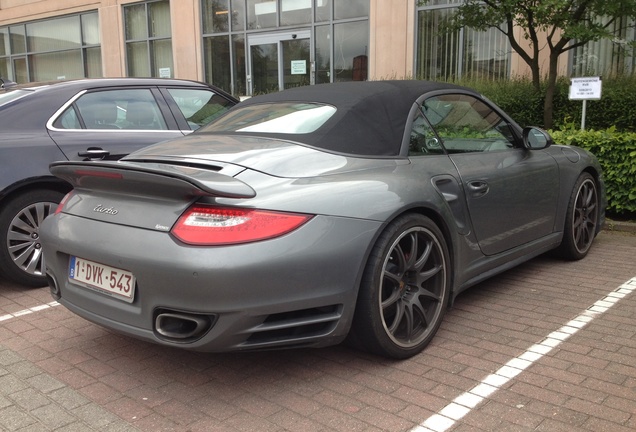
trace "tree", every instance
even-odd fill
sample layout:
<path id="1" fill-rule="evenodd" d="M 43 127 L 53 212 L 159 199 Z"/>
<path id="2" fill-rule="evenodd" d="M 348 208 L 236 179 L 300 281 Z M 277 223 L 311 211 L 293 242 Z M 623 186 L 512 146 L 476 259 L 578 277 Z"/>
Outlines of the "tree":
<path id="1" fill-rule="evenodd" d="M 553 101 L 556 88 L 558 59 L 564 53 L 570 51 L 591 41 L 597 41 L 603 38 L 616 38 L 624 28 L 620 28 L 623 22 L 629 21 L 632 27 L 636 18 L 636 0 L 466 0 L 457 10 L 451 21 L 450 30 L 467 27 L 482 31 L 494 28 L 506 35 L 512 47 L 530 68 L 533 85 L 537 92 L 541 91 L 542 72 L 540 68 L 540 51 L 548 49 L 548 68 L 544 104 L 544 127 L 551 128 L 553 124 Z M 527 43 L 522 42 L 521 38 L 525 39 Z M 424 4 L 431 0 L 424 0 Z"/>

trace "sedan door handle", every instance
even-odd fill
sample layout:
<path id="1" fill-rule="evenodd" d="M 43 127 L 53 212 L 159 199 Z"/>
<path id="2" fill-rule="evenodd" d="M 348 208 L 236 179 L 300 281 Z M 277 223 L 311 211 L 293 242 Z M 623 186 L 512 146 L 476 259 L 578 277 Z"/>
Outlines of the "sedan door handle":
<path id="1" fill-rule="evenodd" d="M 489 189 L 489 187 L 487 183 L 483 181 L 474 181 L 468 183 L 468 187 L 470 194 L 474 197 L 479 197 L 483 196 L 488 193 Z"/>
<path id="2" fill-rule="evenodd" d="M 110 152 L 101 148 L 95 147 L 89 147 L 86 151 L 82 151 L 78 152 L 78 156 L 88 159 L 103 159 L 109 156 Z"/>

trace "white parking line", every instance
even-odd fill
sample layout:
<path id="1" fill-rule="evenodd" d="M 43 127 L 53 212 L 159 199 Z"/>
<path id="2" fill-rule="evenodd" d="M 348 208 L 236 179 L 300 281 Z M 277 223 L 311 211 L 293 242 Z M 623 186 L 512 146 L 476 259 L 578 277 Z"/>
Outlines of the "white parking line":
<path id="1" fill-rule="evenodd" d="M 467 392 L 459 396 L 441 410 L 411 430 L 411 432 L 444 432 L 453 426 L 459 420 L 468 414 L 473 409 L 524 370 L 547 354 L 563 342 L 583 328 L 595 318 L 602 314 L 619 301 L 636 289 L 636 277 L 628 281 L 588 308 L 575 318 L 537 344 L 533 345 L 521 355 L 511 360 L 493 374 L 489 375 L 476 386 Z"/>
<path id="2" fill-rule="evenodd" d="M 0 316 L 0 322 L 9 320 L 10 319 L 26 315 L 50 308 L 59 305 L 59 303 L 55 301 L 49 303 L 22 310 L 17 312 Z"/>

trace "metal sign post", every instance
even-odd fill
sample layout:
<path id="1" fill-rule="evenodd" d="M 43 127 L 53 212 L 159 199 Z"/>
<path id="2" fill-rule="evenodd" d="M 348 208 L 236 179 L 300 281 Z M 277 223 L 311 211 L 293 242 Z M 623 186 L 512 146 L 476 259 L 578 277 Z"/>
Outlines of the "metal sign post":
<path id="1" fill-rule="evenodd" d="M 587 100 L 601 100 L 601 94 L 602 84 L 601 77 L 585 77 L 581 78 L 571 78 L 571 83 L 569 91 L 569 100 L 583 100 L 581 124 L 581 130 L 585 130 L 586 108 L 586 104 Z"/>

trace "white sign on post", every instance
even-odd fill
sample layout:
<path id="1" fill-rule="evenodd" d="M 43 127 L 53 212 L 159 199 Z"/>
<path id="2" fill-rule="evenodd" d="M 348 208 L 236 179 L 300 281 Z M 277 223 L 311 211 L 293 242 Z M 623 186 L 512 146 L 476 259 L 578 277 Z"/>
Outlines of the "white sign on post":
<path id="1" fill-rule="evenodd" d="M 571 78 L 571 83 L 569 95 L 570 100 L 601 100 L 601 91 L 602 85 L 600 77 L 587 77 L 585 78 Z"/>
<path id="2" fill-rule="evenodd" d="M 601 100 L 601 95 L 602 83 L 600 77 L 584 77 L 580 78 L 571 78 L 571 83 L 569 91 L 569 100 L 583 100 L 581 124 L 581 130 L 585 130 L 586 106 L 586 100 Z"/>

